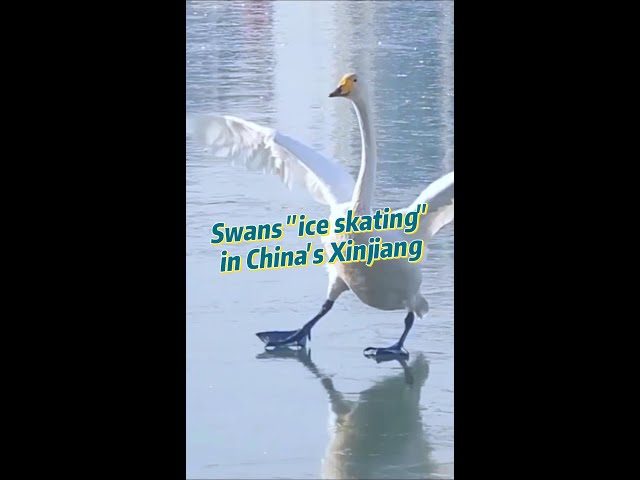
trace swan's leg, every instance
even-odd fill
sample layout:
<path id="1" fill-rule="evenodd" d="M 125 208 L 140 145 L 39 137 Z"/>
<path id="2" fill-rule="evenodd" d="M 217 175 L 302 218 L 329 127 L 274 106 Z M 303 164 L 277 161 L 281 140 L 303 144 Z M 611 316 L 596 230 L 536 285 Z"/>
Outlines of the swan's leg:
<path id="1" fill-rule="evenodd" d="M 368 357 L 373 357 L 378 358 L 387 356 L 388 357 L 407 357 L 409 356 L 408 352 L 404 349 L 404 342 L 413 325 L 415 314 L 410 310 L 404 320 L 405 328 L 398 342 L 387 348 L 378 348 L 370 347 L 364 350 L 364 355 Z"/>
<path id="2" fill-rule="evenodd" d="M 319 313 L 304 325 L 301 329 L 293 331 L 276 331 L 260 332 L 256 334 L 266 345 L 266 347 L 273 347 L 296 346 L 305 347 L 307 340 L 311 340 L 311 329 L 320 319 L 330 311 L 335 301 L 339 295 L 348 289 L 347 285 L 336 275 L 330 275 L 330 281 L 328 291 L 328 298 L 324 303 Z"/>

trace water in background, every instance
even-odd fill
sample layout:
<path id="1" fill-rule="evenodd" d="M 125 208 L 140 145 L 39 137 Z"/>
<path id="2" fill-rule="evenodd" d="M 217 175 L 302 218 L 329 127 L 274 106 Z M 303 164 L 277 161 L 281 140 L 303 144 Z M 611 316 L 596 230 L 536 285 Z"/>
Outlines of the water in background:
<path id="1" fill-rule="evenodd" d="M 284 222 L 288 213 L 303 213 L 315 218 L 325 218 L 329 211 L 301 190 L 289 192 L 277 178 L 249 172 L 209 157 L 187 139 L 187 412 L 187 478 L 441 478 L 453 476 L 453 445 L 454 225 L 445 226 L 431 242 L 423 264 L 422 292 L 431 305 L 428 315 L 415 323 L 405 345 L 412 355 L 406 366 L 396 362 L 378 364 L 362 355 L 364 347 L 393 344 L 402 332 L 404 312 L 380 312 L 360 303 L 350 291 L 341 296 L 330 313 L 314 328 L 310 355 L 301 353 L 283 357 L 265 354 L 255 331 L 297 329 L 317 312 L 325 299 L 326 271 L 317 267 L 220 275 L 220 249 L 209 244 L 211 225 L 222 220 L 232 225 Z M 354 71 L 368 83 L 378 144 L 377 207 L 401 208 L 409 204 L 431 182 L 453 168 L 453 2 L 327 2 L 196 2 L 187 2 L 187 111 L 231 114 L 275 128 L 340 161 L 356 177 L 360 159 L 360 138 L 355 116 L 347 101 L 327 97 L 343 74 Z M 284 249 L 303 248 L 307 241 L 286 234 L 280 243 Z M 231 253 L 244 256 L 255 244 L 232 246 Z"/>

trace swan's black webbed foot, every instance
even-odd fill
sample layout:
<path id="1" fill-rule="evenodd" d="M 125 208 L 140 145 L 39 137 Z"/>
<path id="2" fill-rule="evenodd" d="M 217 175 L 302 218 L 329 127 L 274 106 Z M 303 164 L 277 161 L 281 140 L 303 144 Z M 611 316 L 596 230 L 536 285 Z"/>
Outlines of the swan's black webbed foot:
<path id="1" fill-rule="evenodd" d="M 265 344 L 266 348 L 285 347 L 305 347 L 307 340 L 311 340 L 311 329 L 324 315 L 330 311 L 334 303 L 332 300 L 326 300 L 318 314 L 312 319 L 304 325 L 301 329 L 293 331 L 274 331 L 260 332 L 256 334 Z"/>
<path id="2" fill-rule="evenodd" d="M 304 326 L 302 329 L 291 331 L 277 331 L 261 332 L 256 334 L 265 344 L 266 348 L 287 347 L 305 347 L 308 339 L 310 340 L 310 329 L 306 332 Z"/>
<path id="3" fill-rule="evenodd" d="M 409 353 L 404 348 L 404 342 L 414 322 L 414 313 L 409 311 L 405 319 L 405 328 L 398 342 L 391 346 L 386 348 L 367 347 L 363 352 L 366 357 L 376 359 L 378 362 L 397 359 L 406 359 L 409 357 Z"/>
<path id="4" fill-rule="evenodd" d="M 399 359 L 405 359 L 409 358 L 409 354 L 407 350 L 399 342 L 387 348 L 381 348 L 369 347 L 365 349 L 363 353 L 366 357 L 375 359 L 379 362 L 383 361 L 387 361 Z"/>

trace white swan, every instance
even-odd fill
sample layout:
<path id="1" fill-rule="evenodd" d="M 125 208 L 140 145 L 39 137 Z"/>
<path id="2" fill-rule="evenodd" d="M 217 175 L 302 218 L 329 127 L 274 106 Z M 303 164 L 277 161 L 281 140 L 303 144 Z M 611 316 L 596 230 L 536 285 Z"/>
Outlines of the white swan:
<path id="1" fill-rule="evenodd" d="M 346 74 L 329 97 L 346 98 L 352 102 L 359 124 L 362 140 L 361 166 L 356 182 L 340 164 L 328 159 L 297 141 L 274 130 L 232 116 L 187 115 L 187 131 L 196 140 L 213 149 L 216 155 L 244 163 L 248 168 L 278 175 L 289 188 L 297 184 L 305 187 L 315 200 L 330 206 L 330 225 L 351 210 L 357 215 L 372 215 L 377 158 L 375 136 L 370 122 L 366 88 L 355 74 Z M 317 315 L 297 331 L 279 331 L 261 332 L 256 335 L 269 347 L 296 345 L 304 346 L 313 326 L 328 312 L 341 294 L 350 289 L 364 304 L 382 310 L 406 310 L 405 328 L 398 342 L 391 347 L 366 349 L 364 354 L 377 356 L 390 355 L 409 356 L 403 346 L 414 321 L 414 314 L 421 318 L 428 310 L 428 304 L 419 291 L 422 280 L 420 266 L 405 259 L 377 261 L 368 267 L 364 262 L 327 264 L 329 283 L 325 302 Z M 426 245 L 432 235 L 454 219 L 454 173 L 450 172 L 428 186 L 409 207 L 398 211 L 405 213 L 424 203 L 428 203 L 428 214 L 421 219 L 419 231 L 409 236 L 402 230 L 391 230 L 372 234 L 382 238 L 382 242 L 411 241 L 417 237 L 423 239 Z M 353 239 L 355 244 L 368 244 L 369 234 L 339 235 L 332 234 L 321 238 L 328 248 L 330 243 Z"/>

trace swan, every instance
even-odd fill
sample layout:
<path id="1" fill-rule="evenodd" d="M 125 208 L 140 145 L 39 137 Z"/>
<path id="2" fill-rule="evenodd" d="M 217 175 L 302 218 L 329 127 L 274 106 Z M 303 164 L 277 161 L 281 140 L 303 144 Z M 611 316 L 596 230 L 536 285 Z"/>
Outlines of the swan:
<path id="1" fill-rule="evenodd" d="M 348 73 L 342 77 L 336 89 L 329 94 L 329 98 L 341 98 L 350 101 L 355 111 L 361 134 L 361 166 L 356 180 L 336 161 L 327 158 L 303 144 L 277 131 L 240 118 L 226 115 L 187 115 L 187 134 L 196 141 L 210 149 L 216 157 L 231 159 L 253 169 L 277 175 L 290 189 L 295 185 L 303 185 L 315 200 L 330 207 L 330 225 L 334 225 L 337 218 L 345 217 L 350 209 L 354 215 L 374 215 L 373 205 L 377 158 L 375 135 L 370 120 L 370 110 L 365 82 L 359 80 L 355 73 Z M 409 357 L 404 345 L 416 315 L 421 318 L 429 311 L 429 304 L 420 292 L 422 277 L 419 262 L 409 263 L 406 258 L 376 262 L 369 266 L 362 262 L 326 264 L 328 275 L 326 298 L 319 312 L 297 331 L 266 331 L 255 334 L 265 343 L 266 348 L 291 347 L 304 347 L 314 325 L 329 312 L 340 295 L 350 290 L 367 306 L 386 311 L 405 310 L 404 329 L 398 341 L 389 347 L 364 349 L 364 355 L 374 358 L 388 356 Z M 402 230 L 381 231 L 373 234 L 382 238 L 382 242 L 410 241 L 417 238 L 424 240 L 424 246 L 443 227 L 454 219 L 454 172 L 452 171 L 427 186 L 409 207 L 395 211 L 404 214 L 414 210 L 421 204 L 428 203 L 428 213 L 421 219 L 419 230 L 410 236 Z M 329 252 L 329 243 L 353 240 L 355 244 L 368 244 L 369 234 L 331 234 L 321 237 Z"/>

